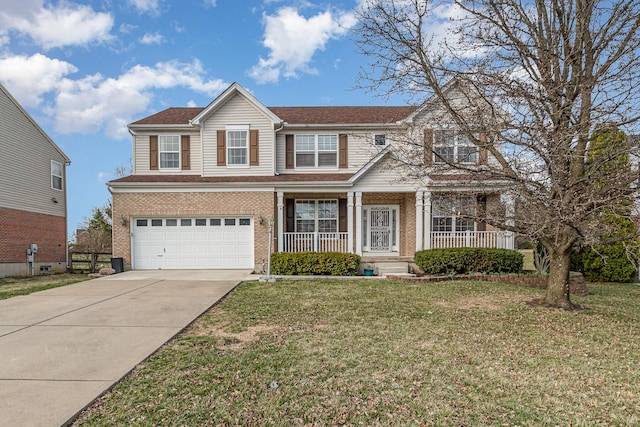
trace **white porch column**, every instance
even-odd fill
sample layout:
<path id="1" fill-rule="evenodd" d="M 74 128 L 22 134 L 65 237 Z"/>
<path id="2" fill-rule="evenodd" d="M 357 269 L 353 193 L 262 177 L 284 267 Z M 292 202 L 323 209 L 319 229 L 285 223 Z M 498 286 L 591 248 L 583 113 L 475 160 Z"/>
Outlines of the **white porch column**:
<path id="1" fill-rule="evenodd" d="M 415 250 L 419 251 L 423 249 L 423 240 L 424 242 L 423 233 L 423 189 L 416 190 L 416 200 L 415 204 L 416 210 L 416 217 L 415 221 L 416 225 L 416 246 Z"/>
<path id="2" fill-rule="evenodd" d="M 277 238 L 278 244 L 278 252 L 282 252 L 284 248 L 283 249 L 284 239 L 284 193 L 281 191 L 277 191 L 277 218 L 278 240 Z"/>
<path id="3" fill-rule="evenodd" d="M 423 221 L 424 228 L 424 242 L 423 249 L 431 249 L 431 227 L 432 223 L 431 218 L 431 191 L 425 190 L 423 198 L 424 222 Z"/>
<path id="4" fill-rule="evenodd" d="M 355 232 L 356 240 L 355 238 L 356 250 L 356 254 L 362 255 L 362 192 L 355 192 L 355 213 L 356 217 Z"/>
<path id="5" fill-rule="evenodd" d="M 506 219 L 505 221 L 506 225 L 511 226 L 515 226 L 515 199 L 513 195 L 509 193 L 502 193 L 500 196 L 501 202 L 505 207 L 505 215 Z M 506 231 L 505 246 L 506 249 L 514 249 L 515 244 L 515 234 L 511 231 Z"/>
<path id="6" fill-rule="evenodd" d="M 354 253 L 354 215 L 353 217 L 354 211 L 354 192 L 347 192 L 347 220 L 348 242 L 348 253 Z"/>

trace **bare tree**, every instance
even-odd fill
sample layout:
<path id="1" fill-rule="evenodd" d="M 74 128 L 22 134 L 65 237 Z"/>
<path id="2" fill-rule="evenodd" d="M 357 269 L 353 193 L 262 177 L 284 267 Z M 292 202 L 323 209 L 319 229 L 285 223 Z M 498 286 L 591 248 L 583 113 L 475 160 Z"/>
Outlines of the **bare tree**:
<path id="1" fill-rule="evenodd" d="M 621 198 L 635 197 L 634 181 L 638 178 L 637 171 L 627 168 L 612 170 L 605 165 L 625 156 L 637 157 L 637 140 L 630 138 L 623 147 L 589 160 L 590 136 L 599 123 L 615 126 L 628 132 L 637 123 L 640 80 L 640 3 L 636 0 L 362 0 L 358 13 L 359 24 L 355 30 L 355 39 L 362 53 L 370 58 L 370 65 L 360 73 L 359 86 L 385 95 L 407 94 L 417 101 L 436 100 L 452 122 L 480 149 L 490 153 L 493 161 L 481 167 L 464 167 L 466 173 L 479 178 L 491 176 L 508 184 L 520 205 L 513 223 L 497 213 L 477 212 L 476 219 L 529 236 L 544 245 L 550 256 L 549 284 L 544 302 L 550 306 L 571 309 L 568 282 L 571 251 L 578 246 L 601 244 L 613 234 L 602 219 Z M 465 103 L 453 102 L 447 92 L 453 81 L 463 93 L 472 94 Z M 617 215 L 631 215 L 630 210 L 616 210 Z M 422 166 L 422 173 L 432 173 L 429 166 Z M 635 237 L 633 232 L 623 236 L 617 238 L 629 239 Z M 463 169 L 462 165 L 450 162 L 449 167 Z M 489 136 L 478 137 L 479 128 Z"/>

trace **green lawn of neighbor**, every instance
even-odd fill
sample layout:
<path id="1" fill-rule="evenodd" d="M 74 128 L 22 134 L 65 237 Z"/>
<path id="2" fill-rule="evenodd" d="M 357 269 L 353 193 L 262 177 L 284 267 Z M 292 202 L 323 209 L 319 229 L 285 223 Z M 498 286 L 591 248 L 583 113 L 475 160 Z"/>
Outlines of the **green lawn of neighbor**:
<path id="1" fill-rule="evenodd" d="M 87 275 L 73 274 L 64 273 L 66 274 L 42 275 L 38 275 L 30 277 L 10 277 L 0 278 L 0 300 L 10 298 L 15 296 L 24 295 L 43 290 L 71 284 L 90 279 Z"/>

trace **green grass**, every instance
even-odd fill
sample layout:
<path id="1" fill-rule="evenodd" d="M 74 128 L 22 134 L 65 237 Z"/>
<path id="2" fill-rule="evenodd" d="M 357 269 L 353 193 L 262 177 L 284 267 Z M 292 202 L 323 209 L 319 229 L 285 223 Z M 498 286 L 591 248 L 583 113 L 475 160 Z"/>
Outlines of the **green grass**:
<path id="1" fill-rule="evenodd" d="M 257 426 L 334 425 L 434 425 L 438 426 L 517 425 L 627 426 L 640 424 L 640 289 L 637 285 L 590 285 L 591 295 L 573 300 L 589 309 L 575 312 L 545 309 L 527 303 L 542 296 L 538 290 L 488 283 L 462 281 L 432 284 L 408 284 L 374 280 L 324 281 L 247 282 L 138 368 L 78 419 L 78 425 L 253 425 Z"/>
<path id="2" fill-rule="evenodd" d="M 42 275 L 30 277 L 12 277 L 0 278 L 0 300 L 22 295 L 27 295 L 31 293 L 62 286 L 83 281 L 89 278 L 85 275 L 63 274 L 58 274 L 54 275 Z"/>

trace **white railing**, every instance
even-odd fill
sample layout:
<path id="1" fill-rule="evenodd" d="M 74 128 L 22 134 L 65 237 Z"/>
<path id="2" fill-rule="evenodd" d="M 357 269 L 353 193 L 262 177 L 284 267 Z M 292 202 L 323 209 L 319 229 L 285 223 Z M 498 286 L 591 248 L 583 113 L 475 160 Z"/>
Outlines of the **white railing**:
<path id="1" fill-rule="evenodd" d="M 283 233 L 283 252 L 341 252 L 345 253 L 349 252 L 348 247 L 348 232 L 342 232 L 331 233 L 321 232 L 314 232 L 292 233 Z"/>
<path id="2" fill-rule="evenodd" d="M 463 232 L 431 232 L 431 248 L 460 248 L 464 247 L 477 248 L 491 248 L 514 249 L 514 233 L 506 231 L 467 231 Z"/>

